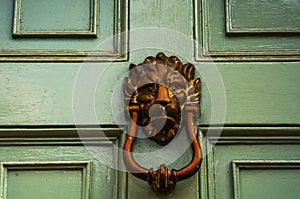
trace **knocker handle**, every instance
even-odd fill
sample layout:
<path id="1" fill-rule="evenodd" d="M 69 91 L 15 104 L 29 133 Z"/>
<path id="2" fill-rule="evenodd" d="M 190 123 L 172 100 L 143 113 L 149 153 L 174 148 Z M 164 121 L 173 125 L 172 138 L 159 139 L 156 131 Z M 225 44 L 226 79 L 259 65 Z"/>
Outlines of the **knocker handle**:
<path id="1" fill-rule="evenodd" d="M 133 106 L 130 106 L 128 111 L 131 113 L 132 121 L 130 125 L 129 129 L 125 143 L 123 147 L 123 157 L 125 165 L 130 173 L 131 173 L 135 176 L 145 181 L 147 181 L 147 175 L 149 171 L 138 164 L 133 158 L 131 154 L 132 150 L 132 148 L 135 138 L 137 123 L 138 118 L 139 106 L 137 105 Z"/>
<path id="2" fill-rule="evenodd" d="M 177 170 L 173 169 L 169 171 L 164 164 L 160 166 L 159 170 L 147 169 L 139 165 L 134 159 L 131 154 L 133 145 L 135 138 L 137 126 L 139 109 L 139 105 L 133 105 L 129 107 L 129 111 L 131 115 L 132 119 L 129 129 L 127 137 L 123 149 L 123 154 L 124 162 L 129 172 L 138 178 L 148 182 L 152 186 L 155 191 L 160 192 L 167 193 L 174 189 L 177 182 L 184 180 L 192 176 L 199 170 L 202 160 L 202 155 L 201 148 L 196 135 L 194 128 L 193 119 L 194 121 L 194 115 L 198 113 L 199 108 L 195 106 L 186 106 L 184 111 L 186 116 L 186 126 L 189 136 L 189 138 L 192 142 L 191 146 L 193 151 L 193 158 L 189 164 L 181 169 Z"/>

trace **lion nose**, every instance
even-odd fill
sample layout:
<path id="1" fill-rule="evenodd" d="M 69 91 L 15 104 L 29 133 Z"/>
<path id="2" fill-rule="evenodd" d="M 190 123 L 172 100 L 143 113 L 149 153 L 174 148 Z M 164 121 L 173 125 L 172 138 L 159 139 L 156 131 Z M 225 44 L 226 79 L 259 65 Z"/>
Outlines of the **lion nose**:
<path id="1" fill-rule="evenodd" d="M 162 105 L 167 105 L 165 104 L 171 103 L 171 100 L 169 96 L 169 92 L 167 88 L 161 85 L 160 85 L 158 89 L 157 100 L 156 98 L 156 103 L 158 103 Z"/>

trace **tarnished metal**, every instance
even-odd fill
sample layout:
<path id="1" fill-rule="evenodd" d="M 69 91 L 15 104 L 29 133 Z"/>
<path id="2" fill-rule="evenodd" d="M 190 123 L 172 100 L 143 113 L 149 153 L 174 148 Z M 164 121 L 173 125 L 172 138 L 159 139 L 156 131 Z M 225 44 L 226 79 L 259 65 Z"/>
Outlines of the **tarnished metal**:
<path id="1" fill-rule="evenodd" d="M 127 107 L 125 111 L 130 118 L 131 116 L 131 122 L 128 134 L 124 146 L 124 162 L 129 172 L 152 185 L 153 189 L 158 192 L 168 193 L 174 188 L 177 182 L 190 177 L 197 172 L 200 167 L 202 159 L 201 149 L 194 130 L 194 121 L 198 119 L 199 112 L 200 92 L 200 79 L 194 79 L 195 67 L 189 63 L 183 65 L 179 59 L 174 56 L 168 57 L 162 53 L 158 53 L 156 57 L 147 57 L 143 63 L 137 65 L 131 64 L 129 75 L 124 82 L 124 96 Z M 179 170 L 168 170 L 165 165 L 161 165 L 159 170 L 147 169 L 139 165 L 133 158 L 131 154 L 133 143 L 136 135 L 137 125 L 142 126 L 148 138 L 163 146 L 169 143 L 184 125 L 187 130 L 193 151 L 193 158 L 190 164 Z"/>

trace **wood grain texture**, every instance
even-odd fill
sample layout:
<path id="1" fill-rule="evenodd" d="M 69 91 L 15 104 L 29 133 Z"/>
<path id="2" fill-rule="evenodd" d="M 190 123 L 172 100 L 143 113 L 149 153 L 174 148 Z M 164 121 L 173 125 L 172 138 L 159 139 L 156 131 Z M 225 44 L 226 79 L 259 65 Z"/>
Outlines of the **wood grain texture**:
<path id="1" fill-rule="evenodd" d="M 78 124 L 74 119 L 73 115 L 79 108 L 80 117 L 79 124 L 90 124 L 122 125 L 126 124 L 123 113 L 124 107 L 123 96 L 120 88 L 123 76 L 127 71 L 130 63 L 140 63 L 147 56 L 154 55 L 166 46 L 170 38 L 157 37 L 161 48 L 133 50 L 130 54 L 129 62 L 109 63 L 94 63 L 87 66 L 90 72 L 80 83 L 82 89 L 91 91 L 88 96 L 84 91 L 77 99 L 79 103 L 74 108 L 74 87 L 78 81 L 78 75 L 81 71 L 82 63 L 46 63 L 39 57 L 34 57 L 36 63 L 0 63 L 0 126 L 15 126 L 30 125 L 35 126 L 52 125 L 57 126 Z M 248 127 L 255 125 L 300 125 L 300 93 L 299 89 L 300 81 L 300 73 L 299 62 L 280 62 L 261 56 L 260 62 L 245 62 L 243 58 L 238 58 L 233 62 L 220 62 L 216 64 L 224 83 L 226 95 L 226 112 L 225 125 L 244 125 Z M 119 186 L 122 197 L 135 198 L 170 198 L 174 197 L 181 198 L 202 198 L 232 198 L 230 167 L 231 160 L 238 159 L 280 159 L 284 160 L 299 159 L 299 143 L 290 138 L 281 139 L 278 148 L 279 135 L 277 140 L 268 140 L 268 136 L 247 140 L 248 131 L 223 140 L 224 144 L 217 145 L 214 151 L 214 156 L 208 156 L 203 165 L 209 165 L 201 169 L 201 175 L 177 184 L 176 191 L 167 196 L 155 195 L 148 186 L 136 179 L 128 176 L 128 181 L 123 177 Z M 80 144 L 80 140 L 71 138 L 70 142 L 48 132 L 53 137 L 40 139 L 38 133 L 29 132 L 31 138 L 25 139 L 23 135 L 1 140 L 0 152 L 2 161 L 72 161 L 76 160 L 93 161 L 91 172 L 98 175 L 91 182 L 91 198 L 97 197 L 110 198 L 116 197 L 117 183 L 117 174 L 113 171 L 94 159 Z M 193 39 L 193 1 L 171 1 L 133 0 L 130 4 L 130 29 L 146 27 L 170 28 Z M 245 42 L 241 39 L 235 37 L 232 45 L 223 40 L 225 28 L 224 23 L 224 15 L 217 12 L 213 15 L 214 24 L 208 24 L 214 33 L 209 35 L 214 49 L 228 50 L 238 50 L 243 49 L 250 50 L 265 49 L 269 50 L 289 48 L 298 51 L 299 47 L 298 43 L 288 39 L 269 38 L 271 43 L 262 43 L 258 37 Z M 207 82 L 203 81 L 201 105 L 202 109 L 201 125 L 211 125 L 211 98 L 216 98 L 208 88 Z M 0 17 L 0 21 L 5 25 L 0 28 L 1 37 L 0 44 L 1 48 L 22 49 L 25 45 L 19 40 L 13 45 L 8 43 L 11 32 L 12 20 L 3 23 L 4 18 Z M 64 48 L 55 42 L 45 41 L 44 46 L 34 40 L 26 42 L 34 47 L 45 48 Z M 212 67 L 209 63 L 196 62 L 195 66 L 197 70 L 197 76 L 204 80 L 202 70 Z M 99 147 L 101 157 L 112 161 L 114 155 L 110 148 Z M 187 151 L 174 165 L 180 167 L 190 160 L 191 152 Z M 141 145 L 147 152 L 155 149 L 150 143 Z M 81 48 L 80 43 L 74 42 L 66 45 L 71 48 Z M 194 61 L 193 49 L 189 49 L 191 53 L 184 61 Z M 222 4 L 211 7 L 216 10 L 220 9 L 224 12 Z M 65 129 L 57 129 L 56 135 L 60 135 Z M 108 22 L 105 28 L 109 36 L 110 27 Z M 95 112 L 96 120 L 90 118 L 90 114 Z M 142 39 L 147 47 L 147 34 Z M 165 52 L 168 56 L 178 52 Z M 95 104 L 91 103 L 90 99 L 95 100 Z M 255 131 L 261 133 L 266 129 Z M 217 28 L 223 27 L 222 32 Z M 211 188 L 215 183 L 216 189 Z M 131 37 L 131 41 L 138 39 Z M 4 131 L 3 136 L 9 134 Z M 128 186 L 128 192 L 125 191 Z"/>
<path id="2" fill-rule="evenodd" d="M 144 199 L 153 198 L 228 199 L 233 197 L 232 171 L 231 164 L 232 160 L 279 160 L 286 161 L 299 160 L 299 130 L 289 128 L 300 125 L 300 91 L 299 36 L 286 35 L 230 37 L 225 35 L 225 1 L 221 0 L 184 1 L 176 0 L 163 1 L 157 0 L 131 0 L 129 9 L 127 2 L 117 9 L 130 10 L 129 18 L 126 11 L 114 15 L 113 4 L 120 1 L 101 0 L 106 6 L 100 8 L 99 36 L 101 41 L 111 36 L 115 30 L 127 30 L 127 24 L 119 21 L 117 27 L 113 23 L 114 18 L 130 20 L 130 30 L 147 27 L 166 28 L 171 29 L 190 38 L 189 43 L 174 41 L 175 37 L 171 35 L 157 36 L 155 48 L 148 48 L 150 35 L 146 33 L 138 38 L 129 35 L 130 47 L 129 60 L 114 53 L 114 47 L 126 47 L 127 43 L 120 42 L 105 49 L 102 55 L 110 59 L 99 58 L 96 63 L 89 64 L 82 71 L 82 61 L 87 53 L 98 44 L 94 39 L 40 38 L 13 38 L 13 16 L 14 6 L 12 0 L 0 0 L 0 162 L 30 162 L 91 161 L 90 198 L 117 198 Z M 97 129 L 82 129 L 88 136 L 81 141 L 73 124 L 101 124 L 115 127 L 114 132 L 107 133 L 116 144 L 124 142 L 124 138 L 116 139 L 121 133 L 125 136 L 118 126 L 124 127 L 127 123 L 124 118 L 124 107 L 122 91 L 122 79 L 128 70 L 129 63 L 139 63 L 149 56 L 164 50 L 167 56 L 175 55 L 180 57 L 180 50 L 186 50 L 189 56 L 183 58 L 182 62 L 193 62 L 197 70 L 196 76 L 202 79 L 201 117 L 200 124 L 206 127 L 213 123 L 211 119 L 212 111 L 212 99 L 220 99 L 210 89 L 204 71 L 213 67 L 217 68 L 224 84 L 226 96 L 226 110 L 225 125 L 232 125 L 237 128 L 225 128 L 220 139 L 213 137 L 203 147 L 211 152 L 205 157 L 200 174 L 177 184 L 176 190 L 169 195 L 154 194 L 147 184 L 108 167 L 101 161 L 123 164 L 117 161 L 118 155 L 106 141 L 94 135 Z M 205 59 L 195 61 L 194 52 L 198 57 L 203 55 L 193 45 L 193 37 L 200 42 L 207 42 L 207 53 L 213 53 L 217 63 L 207 63 Z M 137 142 L 135 148 L 137 152 L 151 152 L 159 149 L 148 141 Z M 179 168 L 188 163 L 192 155 L 188 149 L 184 155 L 169 166 Z M 149 157 L 136 160 L 147 165 L 166 157 Z M 98 159 L 82 145 L 82 141 L 90 143 L 97 152 Z M 255 181 L 267 176 L 269 172 L 261 172 L 252 178 L 255 187 Z M 52 180 L 57 178 L 60 172 L 52 171 L 41 176 L 51 176 Z M 14 186 L 18 172 L 14 171 L 9 174 L 12 180 L 10 186 Z M 173 42 L 179 47 L 173 51 L 167 51 L 166 46 Z M 199 129 L 199 142 L 204 143 L 207 134 L 202 134 L 203 129 Z M 133 41 L 139 41 L 143 49 L 132 49 Z M 78 180 L 81 175 L 75 174 L 65 176 Z M 80 186 L 76 182 L 69 182 L 66 187 Z M 276 129 L 267 127 L 278 125 L 283 127 Z M 207 14 L 202 22 L 201 13 Z M 112 59 L 123 62 L 111 63 Z M 17 194 L 13 188 L 10 194 Z M 264 194 L 264 190 L 259 190 L 259 194 Z M 33 173 L 39 179 L 40 174 Z M 242 11 L 239 15 L 246 16 Z M 280 2 L 295 2 L 290 0 Z M 282 24 L 285 19 L 279 19 Z"/>
<path id="3" fill-rule="evenodd" d="M 297 186 L 300 182 L 299 169 L 300 171 L 300 161 L 296 160 L 232 160 L 232 171 L 234 186 L 234 199 L 245 198 L 250 198 L 257 197 L 262 198 L 267 197 L 280 199 L 287 195 L 292 198 L 296 198 L 299 194 Z M 257 190 L 254 192 L 250 190 Z"/>
<path id="4" fill-rule="evenodd" d="M 87 129 L 81 129 L 86 137 L 81 140 L 78 134 L 79 129 L 71 128 L 18 128 L 0 128 L 0 153 L 1 155 L 0 160 L 2 168 L 1 172 L 1 198 L 3 198 L 3 194 L 7 194 L 8 198 L 18 198 L 22 195 L 32 198 L 40 198 L 42 194 L 47 198 L 72 198 L 86 198 L 88 193 L 90 198 L 124 198 L 125 189 L 121 185 L 118 189 L 119 179 L 124 181 L 124 173 L 118 173 L 111 166 L 119 164 L 118 154 L 114 148 L 114 146 L 118 147 L 120 136 L 120 130 L 114 129 L 101 129 L 97 128 Z M 98 134 L 100 130 L 107 133 L 105 139 Z M 41 190 L 33 186 L 40 182 Z M 27 186 L 30 192 L 22 194 Z M 21 188 L 16 185 L 23 185 L 27 181 L 26 185 Z M 5 173 L 8 173 L 7 179 L 3 178 Z M 64 191 L 69 191 L 73 194 L 68 194 Z M 32 192 L 38 193 L 32 197 Z M 84 141 L 85 145 L 79 141 Z M 63 179 L 56 183 L 59 179 Z M 49 186 L 47 188 L 47 181 Z"/>
<path id="5" fill-rule="evenodd" d="M 300 107 L 300 96 L 298 88 L 300 84 L 300 74 L 299 65 L 296 61 L 295 63 L 236 63 L 216 64 L 223 78 L 226 94 L 226 113 L 225 124 L 300 124 L 300 114 L 297 108 Z M 6 64 L 0 64 L 0 84 L 2 85 L 0 91 L 0 121 L 1 125 L 67 125 L 75 123 L 73 116 L 75 110 L 72 106 L 73 98 L 73 88 L 76 82 L 76 76 L 79 71 L 80 64 L 46 64 L 41 67 L 36 64 Z M 127 64 L 120 64 L 116 63 L 111 65 L 105 72 L 104 76 L 91 76 L 89 80 L 87 79 L 83 86 L 88 84 L 92 79 L 99 80 L 96 84 L 95 103 L 95 107 L 87 106 L 84 101 L 80 102 L 82 108 L 89 107 L 96 112 L 98 117 L 97 123 L 102 124 L 126 124 L 123 113 L 123 96 L 121 91 L 117 87 L 123 74 L 127 71 Z M 207 85 L 203 82 L 201 105 L 202 111 L 201 124 L 209 124 L 211 112 L 210 104 L 211 98 Z M 88 124 L 93 123 L 93 119 L 89 121 L 90 110 L 82 109 L 83 123 Z M 210 64 L 196 64 L 199 76 L 205 67 L 210 67 Z M 100 64 L 91 64 L 98 70 L 101 66 L 106 67 Z M 81 100 L 86 96 L 80 96 Z M 113 100 L 114 106 L 111 105 Z"/>
<path id="6" fill-rule="evenodd" d="M 298 62 L 267 62 L 243 63 L 232 62 L 228 63 L 216 63 L 223 79 L 226 93 L 226 124 L 300 124 L 300 114 L 297 108 L 300 106 L 299 82 L 300 72 Z M 73 116 L 74 111 L 73 102 L 74 86 L 77 81 L 77 76 L 80 71 L 81 64 L 53 63 L 0 63 L 0 125 L 67 125 L 75 123 Z M 96 123 L 103 124 L 126 124 L 123 113 L 122 91 L 117 89 L 121 82 L 122 76 L 126 73 L 129 63 L 140 63 L 145 57 L 157 54 L 161 49 L 142 49 L 130 52 L 130 61 L 122 63 L 107 63 L 91 64 L 91 71 L 105 71 L 100 78 L 101 73 L 87 77 L 83 82 L 83 88 L 89 89 L 96 84 L 97 88 L 95 92 L 95 105 L 87 106 L 83 100 L 79 105 L 82 109 L 83 124 L 95 124 L 94 120 L 89 119 L 89 109 L 94 110 L 98 118 Z M 131 28 L 137 28 L 153 26 L 173 29 L 189 37 L 193 36 L 193 8 L 191 2 L 163 1 L 135 1 L 130 4 L 130 21 Z M 201 124 L 210 124 L 210 98 L 216 96 L 211 96 L 207 86 L 203 81 L 202 106 L 202 113 Z M 202 75 L 201 70 L 212 67 L 208 64 L 196 63 L 198 77 Z M 168 41 L 164 38 L 157 38 L 160 43 L 162 50 Z M 276 47 L 277 40 L 272 43 L 272 49 Z M 193 61 L 193 52 L 190 57 L 184 58 Z M 221 23 L 220 15 L 214 16 L 219 18 L 218 23 Z M 223 43 L 214 38 L 213 42 Z M 147 38 L 145 34 L 145 45 L 147 45 Z M 2 40 L 0 44 L 5 44 L 6 40 Z M 239 41 L 239 46 L 246 45 Z M 299 48 L 295 42 L 294 48 Z M 0 32 L 6 30 L 0 28 Z M 168 56 L 173 55 L 169 51 Z M 80 98 L 85 99 L 86 95 Z M 136 39 L 131 37 L 131 41 Z"/>
<path id="7" fill-rule="evenodd" d="M 300 11 L 300 3 L 296 1 L 266 1 L 254 0 L 250 1 L 228 0 L 226 2 L 226 33 L 299 33 L 300 27 L 299 25 L 300 23 L 299 15 Z"/>
<path id="8" fill-rule="evenodd" d="M 208 141 L 205 148 L 207 155 L 204 161 L 208 166 L 206 168 L 202 168 L 201 173 L 202 181 L 200 181 L 200 187 L 206 187 L 205 191 L 201 193 L 201 198 L 206 199 L 212 199 L 247 198 L 251 198 L 255 196 L 259 196 L 263 198 L 281 198 L 287 195 L 292 198 L 298 198 L 297 188 L 292 184 L 288 186 L 289 179 L 294 182 L 298 182 L 299 178 L 297 173 L 299 169 L 299 160 L 300 156 L 299 149 L 299 142 L 293 144 L 284 138 L 294 135 L 294 130 L 298 134 L 295 138 L 299 140 L 299 127 L 289 130 L 280 130 L 280 128 L 264 128 L 252 130 L 248 126 L 248 132 L 243 132 L 243 129 L 229 127 L 225 129 L 225 133 L 218 137 L 220 142 L 211 141 L 210 135 L 205 136 L 201 139 Z M 232 166 L 233 163 L 239 163 L 251 166 L 249 168 L 241 169 L 247 173 L 242 173 L 239 183 L 244 183 L 237 185 L 236 175 L 233 171 L 237 169 Z M 257 141 L 260 136 L 254 133 L 260 131 L 263 135 L 265 131 L 269 131 L 266 135 L 265 140 Z M 274 183 L 270 181 L 275 175 L 277 178 Z M 252 167 L 259 168 L 256 170 L 251 170 Z M 240 195 L 236 191 L 238 186 Z M 260 165 L 265 169 L 259 169 Z M 256 187 L 254 193 L 252 187 Z M 281 133 L 282 136 L 277 136 Z M 242 136 L 245 139 L 241 140 Z"/>
<path id="9" fill-rule="evenodd" d="M 288 24 L 289 12 L 280 13 L 280 15 L 275 15 L 281 19 L 277 18 L 269 22 L 264 22 L 264 13 L 280 12 L 278 9 L 277 4 L 272 1 L 265 2 L 259 1 L 262 4 L 260 13 L 257 8 L 252 17 L 251 11 L 241 11 L 238 16 L 240 21 L 252 21 L 246 25 L 263 23 L 274 24 L 272 26 L 276 27 L 276 31 L 266 32 L 263 34 L 257 34 L 257 32 L 251 31 L 241 34 L 226 34 L 226 12 L 225 14 L 226 6 L 225 1 L 221 0 L 207 1 L 203 0 L 201 1 L 195 1 L 195 23 L 196 39 L 200 42 L 200 46 L 197 50 L 197 60 L 204 61 L 210 57 L 216 61 L 273 61 L 277 60 L 286 61 L 296 60 L 299 61 L 299 34 L 291 34 L 283 33 L 286 28 L 282 24 Z M 292 15 L 299 15 L 298 2 L 295 1 L 281 2 L 288 7 L 291 8 L 291 4 L 294 5 Z M 251 1 L 247 7 L 243 5 L 243 9 L 251 9 L 251 6 L 257 6 Z M 262 18 L 259 23 L 255 22 Z M 265 30 L 261 27 L 257 29 L 263 29 L 264 32 Z M 277 21 L 279 24 L 276 25 Z"/>
<path id="10" fill-rule="evenodd" d="M 54 2 L 44 2 L 34 3 L 34 1 L 26 1 L 25 3 L 21 0 L 12 1 L 8 0 L 4 0 L 0 2 L 0 6 L 3 10 L 0 15 L 0 62 L 83 62 L 92 50 L 96 52 L 91 60 L 101 61 L 126 60 L 126 55 L 119 52 L 127 48 L 127 40 L 126 36 L 118 37 L 120 32 L 127 30 L 128 10 L 128 1 L 102 1 L 98 5 L 98 0 L 85 1 L 77 0 L 77 2 L 67 0 Z M 95 49 L 100 43 L 106 41 L 105 45 Z M 114 39 L 113 35 L 118 35 Z"/>
<path id="11" fill-rule="evenodd" d="M 3 193 L 0 194 L 5 198 L 39 198 L 43 197 L 50 198 L 82 198 L 84 199 L 89 198 L 89 189 L 90 167 L 89 162 L 69 162 L 66 161 L 62 162 L 1 162 L 1 173 L 4 176 L 1 182 Z"/>
<path id="12" fill-rule="evenodd" d="M 14 17 L 13 32 L 13 37 L 44 37 L 51 36 L 55 37 L 68 36 L 97 37 L 98 4 L 98 0 L 84 1 L 76 1 L 78 2 L 63 0 L 65 1 L 53 1 L 50 3 L 46 2 L 24 1 L 20 0 L 16 0 L 15 3 Z M 76 13 L 75 15 L 72 13 Z"/>

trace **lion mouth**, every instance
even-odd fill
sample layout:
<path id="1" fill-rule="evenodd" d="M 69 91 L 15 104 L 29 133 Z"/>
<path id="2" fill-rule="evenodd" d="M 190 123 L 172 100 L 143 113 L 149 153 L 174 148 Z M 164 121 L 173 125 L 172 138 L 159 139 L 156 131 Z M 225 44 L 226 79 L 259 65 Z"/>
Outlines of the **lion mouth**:
<path id="1" fill-rule="evenodd" d="M 166 116 L 159 116 L 157 117 L 153 117 L 151 118 L 151 122 L 147 125 L 145 129 L 148 137 L 153 140 L 155 140 L 158 144 L 163 146 L 169 143 L 174 137 L 177 133 L 179 128 L 178 122 L 176 122 L 173 118 Z"/>

